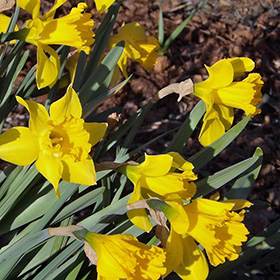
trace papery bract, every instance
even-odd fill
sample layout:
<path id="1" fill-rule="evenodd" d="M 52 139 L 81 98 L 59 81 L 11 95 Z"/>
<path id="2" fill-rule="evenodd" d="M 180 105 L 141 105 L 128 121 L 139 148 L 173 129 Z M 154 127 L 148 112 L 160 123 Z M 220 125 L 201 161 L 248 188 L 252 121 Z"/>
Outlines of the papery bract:
<path id="1" fill-rule="evenodd" d="M 91 147 L 97 143 L 104 135 L 107 127 L 107 123 L 85 123 L 81 117 L 82 113 L 82 108 L 78 97 L 70 84 L 65 95 L 50 106 L 50 116 L 44 106 L 33 101 L 25 101 L 21 98 L 17 96 L 17 101 L 25 107 L 29 111 L 30 115 L 29 128 L 23 127 L 16 127 L 9 130 L 0 135 L 0 157 L 5 160 L 18 165 L 27 165 L 36 160 L 36 167 L 41 174 L 54 186 L 57 197 L 59 197 L 58 183 L 61 178 L 69 182 L 87 185 L 93 185 L 96 181 L 96 175 L 94 165 L 91 157 L 89 154 Z"/>
<path id="2" fill-rule="evenodd" d="M 59 57 L 55 50 L 48 45 L 65 45 L 75 47 L 80 51 L 84 51 L 88 54 L 94 41 L 94 34 L 92 30 L 93 26 L 93 21 L 90 13 L 83 13 L 88 6 L 84 3 L 78 4 L 77 8 L 72 8 L 70 14 L 60 18 L 54 19 L 55 11 L 67 0 L 56 1 L 54 5 L 48 13 L 39 18 L 40 5 L 40 1 L 29 0 L 29 1 L 18 0 L 17 5 L 32 14 L 33 19 L 26 22 L 26 27 L 18 32 L 17 38 L 33 44 L 37 46 L 37 56 L 38 68 L 36 74 L 36 80 L 38 88 L 42 88 L 47 86 L 52 87 L 57 80 L 60 67 Z M 47 53 L 51 56 L 49 57 L 45 54 Z"/>
<path id="3" fill-rule="evenodd" d="M 253 71 L 254 63 L 251 59 L 244 57 L 234 58 L 221 60 L 210 67 L 206 67 L 210 77 L 204 81 L 194 85 L 194 94 L 201 98 L 206 103 L 206 112 L 204 116 L 204 120 L 199 137 L 200 143 L 206 147 L 223 135 L 232 125 L 234 117 L 234 107 L 245 111 L 246 115 L 251 114 L 253 116 L 261 112 L 255 107 L 262 99 L 261 90 L 263 83 L 259 74 L 255 73 L 249 74 L 248 77 L 240 81 L 235 81 L 236 78 L 242 76 L 247 72 Z"/>
<path id="4" fill-rule="evenodd" d="M 125 279 L 132 280 L 156 280 L 160 278 L 160 276 L 164 274 L 166 270 L 164 266 L 165 259 L 166 259 L 164 250 L 155 246 L 149 246 L 138 241 L 137 238 L 131 235 L 122 234 L 112 235 L 105 235 L 89 232 L 85 235 L 85 239 L 95 251 L 97 255 L 97 265 L 98 279 L 111 280 Z"/>

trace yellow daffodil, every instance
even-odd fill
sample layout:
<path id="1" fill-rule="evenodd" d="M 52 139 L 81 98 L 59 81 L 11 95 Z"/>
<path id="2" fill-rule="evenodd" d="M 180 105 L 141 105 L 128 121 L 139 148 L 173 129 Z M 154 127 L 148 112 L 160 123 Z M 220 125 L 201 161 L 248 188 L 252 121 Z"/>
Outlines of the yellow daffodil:
<path id="1" fill-rule="evenodd" d="M 0 23 L 1 21 L 0 29 L 0 33 L 4 33 L 6 32 L 10 22 L 11 18 L 1 13 L 0 14 Z M 15 40 L 13 40 L 9 43 L 13 44 L 17 41 Z M 18 29 L 18 27 L 16 26 L 14 31 L 17 31 Z"/>
<path id="2" fill-rule="evenodd" d="M 102 14 L 105 10 L 106 10 L 113 4 L 115 0 L 95 0 L 97 11 L 98 9 L 98 12 Z"/>
<path id="3" fill-rule="evenodd" d="M 177 226 L 178 221 L 182 223 L 183 219 L 175 219 L 169 215 L 166 215 L 171 224 L 171 232 L 168 238 L 166 247 L 167 257 L 166 265 L 167 269 L 166 276 L 174 269 L 182 279 L 206 279 L 208 271 L 204 255 L 194 241 L 195 240 L 203 246 L 212 265 L 216 266 L 222 263 L 227 259 L 231 261 L 236 259 L 241 251 L 241 244 L 247 240 L 246 234 L 250 234 L 242 222 L 244 218 L 244 210 L 238 213 L 232 210 L 239 210 L 245 207 L 250 207 L 251 203 L 245 200 L 231 200 L 223 202 L 219 202 L 207 199 L 194 199 L 191 203 L 187 204 L 182 203 L 187 219 L 184 215 L 184 225 Z M 173 201 L 169 201 L 168 204 L 173 207 L 177 204 Z M 190 248 L 187 250 L 179 249 L 177 248 Z M 199 270 L 200 266 L 203 270 Z M 184 231 L 181 229 L 185 227 Z"/>
<path id="4" fill-rule="evenodd" d="M 256 73 L 252 73 L 246 78 L 241 81 L 235 81 L 235 79 L 254 69 L 254 63 L 251 59 L 244 57 L 239 58 L 225 59 L 219 61 L 210 67 L 206 67 L 209 74 L 209 78 L 202 82 L 194 85 L 194 94 L 201 98 L 206 103 L 206 111 L 202 128 L 199 136 L 199 140 L 202 145 L 207 146 L 216 140 L 224 134 L 226 130 L 230 129 L 233 122 L 234 114 L 234 107 L 245 111 L 246 115 L 250 114 L 254 115 L 259 114 L 261 110 L 256 108 L 256 106 L 262 99 L 261 90 L 263 83 L 260 75 Z"/>
<path id="5" fill-rule="evenodd" d="M 61 178 L 69 182 L 87 185 L 95 184 L 96 180 L 96 175 L 94 165 L 91 157 L 89 154 L 91 147 L 97 143 L 104 135 L 107 127 L 107 123 L 86 123 L 81 119 L 82 109 L 79 99 L 76 93 L 70 85 L 65 95 L 50 106 L 50 117 L 44 106 L 33 101 L 25 101 L 21 98 L 17 96 L 17 101 L 25 107 L 30 112 L 29 128 L 23 127 L 16 127 L 8 130 L 0 136 L 0 158 L 9 162 L 19 165 L 29 165 L 36 160 L 36 167 L 41 174 L 54 186 L 57 197 L 59 197 L 58 183 Z"/>
<path id="6" fill-rule="evenodd" d="M 121 279 L 136 280 L 156 280 L 160 278 L 160 276 L 164 274 L 166 270 L 164 266 L 165 259 L 166 259 L 164 250 L 155 246 L 150 247 L 138 241 L 137 238 L 131 235 L 119 234 L 110 236 L 89 232 L 85 235 L 85 239 L 96 253 L 97 255 L 97 265 L 98 279 L 107 280 L 117 280 Z"/>
<path id="7" fill-rule="evenodd" d="M 131 204 L 137 201 L 150 198 L 151 197 L 158 197 L 164 200 L 175 193 L 183 199 L 189 200 L 196 192 L 196 187 L 194 183 L 189 181 L 196 180 L 196 175 L 192 172 L 193 166 L 190 162 L 185 161 L 178 153 L 168 153 L 170 154 L 151 156 L 145 154 L 145 161 L 139 165 L 127 165 L 121 166 L 118 170 L 126 175 L 134 185 L 134 190 L 128 203 Z M 140 228 L 145 231 L 151 230 L 152 226 L 145 209 L 136 209 L 128 212 L 127 214 L 131 221 Z"/>
<path id="8" fill-rule="evenodd" d="M 39 18 L 40 10 L 40 0 L 18 0 L 17 2 L 18 6 L 32 14 L 33 19 L 27 21 L 24 29 L 20 30 L 16 36 L 19 39 L 33 44 L 37 46 L 37 58 L 38 66 L 36 74 L 36 80 L 38 88 L 42 88 L 47 86 L 52 87 L 57 80 L 60 67 L 60 63 L 59 58 L 55 50 L 48 45 L 65 45 L 75 47 L 80 51 L 84 51 L 88 54 L 90 50 L 90 45 L 94 42 L 93 38 L 94 34 L 92 30 L 93 26 L 93 21 L 90 13 L 83 13 L 88 6 L 84 3 L 79 3 L 77 8 L 72 8 L 70 14 L 60 18 L 54 19 L 55 11 L 67 0 L 57 0 L 48 13 Z M 49 57 L 45 54 L 47 53 L 51 56 Z"/>
<path id="9" fill-rule="evenodd" d="M 145 34 L 145 30 L 138 22 L 133 22 L 122 26 L 118 34 L 111 36 L 108 41 L 108 46 L 111 50 L 119 41 L 125 41 L 125 45 L 123 53 L 118 61 L 118 65 L 121 70 L 126 78 L 128 77 L 127 70 L 127 59 L 129 58 L 137 62 L 147 70 L 151 70 L 152 68 L 157 62 L 156 60 L 158 56 L 157 51 L 160 47 L 158 41 L 155 37 L 151 36 L 147 37 Z"/>

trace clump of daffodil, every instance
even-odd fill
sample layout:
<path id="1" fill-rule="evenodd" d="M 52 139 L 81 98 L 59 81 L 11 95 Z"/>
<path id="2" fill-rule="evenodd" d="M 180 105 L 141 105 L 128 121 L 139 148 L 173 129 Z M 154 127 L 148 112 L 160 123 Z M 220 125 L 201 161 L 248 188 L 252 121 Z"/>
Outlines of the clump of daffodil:
<path id="1" fill-rule="evenodd" d="M 98 279 L 107 280 L 117 280 L 121 279 L 136 280 L 157 280 L 165 273 L 166 269 L 164 265 L 166 257 L 163 249 L 155 246 L 149 246 L 138 241 L 137 238 L 131 235 L 124 234 L 110 235 L 105 235 L 89 232 L 85 235 L 85 239 L 96 253 L 97 257 L 97 265 Z"/>
<path id="2" fill-rule="evenodd" d="M 157 62 L 156 60 L 158 56 L 157 50 L 161 49 L 160 48 L 158 41 L 155 37 L 151 36 L 147 37 L 145 34 L 145 29 L 140 24 L 136 22 L 131 22 L 133 23 L 126 24 L 122 26 L 118 34 L 114 35 L 109 38 L 107 46 L 110 50 L 118 43 L 123 40 L 125 44 L 124 50 L 118 62 L 118 65 L 121 70 L 126 78 L 128 77 L 127 70 L 127 59 L 129 58 L 137 62 L 147 70 L 151 70 L 152 68 Z M 112 80 L 116 81 L 120 73 L 116 73 Z"/>
<path id="3" fill-rule="evenodd" d="M 128 203 L 131 204 L 137 201 L 153 197 L 157 197 L 164 200 L 176 193 L 178 195 L 183 199 L 188 200 L 196 193 L 196 187 L 194 183 L 189 181 L 197 180 L 197 176 L 192 171 L 193 165 L 182 158 L 178 153 L 173 152 L 168 154 L 153 156 L 145 155 L 145 161 L 139 165 L 124 165 L 118 168 L 119 171 L 127 176 L 134 185 L 134 190 Z M 149 231 L 152 229 L 152 225 L 146 213 L 146 209 L 135 209 L 128 212 L 127 214 L 129 218 L 136 226 L 145 231 Z"/>
<path id="4" fill-rule="evenodd" d="M 60 18 L 54 19 L 55 12 L 66 0 L 55 1 L 54 5 L 49 12 L 44 15 L 40 18 L 40 0 L 17 0 L 17 6 L 32 14 L 32 19 L 27 21 L 25 27 L 16 34 L 16 38 L 33 44 L 37 46 L 37 63 L 36 82 L 39 89 L 47 86 L 52 87 L 57 80 L 60 67 L 59 57 L 56 52 L 50 45 L 65 45 L 75 47 L 80 51 L 84 51 L 88 54 L 94 41 L 94 34 L 92 30 L 94 24 L 90 13 L 83 13 L 88 6 L 84 3 L 79 3 L 77 7 L 71 10 L 70 14 Z M 50 54 L 49 58 L 46 54 Z"/>
<path id="5" fill-rule="evenodd" d="M 166 202 L 171 206 L 166 215 L 171 223 L 171 231 L 166 243 L 167 260 L 166 263 L 167 271 L 165 276 L 174 270 L 183 279 L 206 279 L 208 274 L 208 266 L 204 254 L 195 242 L 197 242 L 203 246 L 210 262 L 214 266 L 224 263 L 226 259 L 231 261 L 237 259 L 241 250 L 241 244 L 247 240 L 246 235 L 250 233 L 242 222 L 244 218 L 244 209 L 238 213 L 233 210 L 239 210 L 245 207 L 250 207 L 251 203 L 245 200 L 231 200 L 220 202 L 207 199 L 194 199 L 191 203 L 187 204 L 173 200 Z M 179 220 L 176 215 L 170 215 L 171 211 L 182 216 Z M 177 211 L 180 206 L 184 209 L 184 213 Z"/>
<path id="6" fill-rule="evenodd" d="M 224 134 L 226 130 L 230 129 L 234 118 L 234 107 L 245 111 L 246 115 L 250 114 L 254 115 L 259 114 L 261 110 L 256 108 L 262 97 L 261 90 L 263 83 L 259 74 L 255 73 L 251 73 L 244 79 L 240 81 L 236 81 L 235 79 L 254 69 L 254 63 L 251 59 L 244 57 L 225 59 L 219 61 L 210 67 L 206 67 L 210 77 L 204 81 L 194 85 L 194 94 L 196 95 L 204 101 L 206 105 L 206 111 L 202 128 L 199 136 L 199 140 L 202 145 L 207 146 L 216 140 Z"/>
<path id="7" fill-rule="evenodd" d="M 59 100 L 51 104 L 50 109 L 50 116 L 44 106 L 33 101 L 24 101 L 21 97 L 17 97 L 17 101 L 25 107 L 30 112 L 29 128 L 23 127 L 17 127 L 9 129 L 0 136 L 0 158 L 6 161 L 23 166 L 28 165 L 35 161 L 37 170 L 54 186 L 57 197 L 59 197 L 58 183 L 61 178 L 65 181 L 87 185 L 95 184 L 96 180 L 96 175 L 93 160 L 89 154 L 91 147 L 97 143 L 104 135 L 107 127 L 107 123 L 85 123 L 81 117 L 82 113 L 82 108 L 78 97 L 76 93 L 70 85 L 67 90 L 66 94 Z"/>
<path id="8" fill-rule="evenodd" d="M 96 7 L 99 13 L 101 13 L 101 14 L 106 10 L 113 4 L 115 0 L 95 0 Z"/>

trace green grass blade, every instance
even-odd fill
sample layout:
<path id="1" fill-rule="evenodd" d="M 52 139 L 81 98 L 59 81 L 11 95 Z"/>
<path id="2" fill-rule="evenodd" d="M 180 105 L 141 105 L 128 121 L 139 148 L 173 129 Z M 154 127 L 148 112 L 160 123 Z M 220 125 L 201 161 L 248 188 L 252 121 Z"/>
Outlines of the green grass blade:
<path id="1" fill-rule="evenodd" d="M 164 39 L 164 26 L 163 15 L 162 4 L 163 0 L 160 0 L 160 5 L 159 18 L 158 35 L 158 39 L 160 47 L 163 47 Z"/>

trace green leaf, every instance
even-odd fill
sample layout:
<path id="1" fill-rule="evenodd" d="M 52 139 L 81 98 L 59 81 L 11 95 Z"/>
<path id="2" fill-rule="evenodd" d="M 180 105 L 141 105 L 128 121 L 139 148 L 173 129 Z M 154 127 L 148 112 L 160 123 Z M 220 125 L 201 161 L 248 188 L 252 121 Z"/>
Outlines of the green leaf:
<path id="1" fill-rule="evenodd" d="M 204 148 L 193 156 L 188 159 L 194 166 L 195 167 L 194 172 L 197 172 L 210 161 L 229 145 L 241 132 L 247 124 L 251 118 L 251 114 L 250 114 L 228 131 L 221 137 L 210 145 Z"/>
<path id="2" fill-rule="evenodd" d="M 261 168 L 263 158 L 263 154 L 261 148 L 257 148 L 253 156 L 255 156 L 259 157 L 257 161 L 243 174 L 237 179 L 233 186 L 227 194 L 226 197 L 228 199 L 247 199 L 251 191 L 253 185 L 258 175 Z"/>
<path id="3" fill-rule="evenodd" d="M 190 114 L 183 123 L 178 131 L 175 135 L 170 143 L 164 153 L 167 153 L 171 151 L 179 152 L 180 153 L 184 147 L 186 145 L 187 141 L 193 132 L 206 110 L 205 104 L 203 101 L 199 101 L 193 109 Z"/>
<path id="4" fill-rule="evenodd" d="M 222 170 L 212 175 L 200 180 L 196 182 L 197 190 L 195 197 L 197 197 L 204 196 L 222 186 L 236 177 L 245 172 L 257 162 L 259 158 L 258 156 L 254 156 L 250 158 L 249 158 Z"/>

